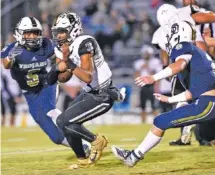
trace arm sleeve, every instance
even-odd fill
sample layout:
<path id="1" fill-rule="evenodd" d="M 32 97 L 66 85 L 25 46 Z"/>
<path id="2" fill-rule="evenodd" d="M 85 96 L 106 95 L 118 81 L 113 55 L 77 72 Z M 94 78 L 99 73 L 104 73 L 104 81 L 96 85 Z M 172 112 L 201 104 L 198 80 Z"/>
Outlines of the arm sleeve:
<path id="1" fill-rule="evenodd" d="M 85 54 L 93 54 L 94 56 L 96 49 L 97 45 L 95 40 L 92 38 L 88 38 L 84 40 L 83 40 L 80 45 L 79 47 L 78 54 L 79 52 L 79 56 L 81 56 Z"/>

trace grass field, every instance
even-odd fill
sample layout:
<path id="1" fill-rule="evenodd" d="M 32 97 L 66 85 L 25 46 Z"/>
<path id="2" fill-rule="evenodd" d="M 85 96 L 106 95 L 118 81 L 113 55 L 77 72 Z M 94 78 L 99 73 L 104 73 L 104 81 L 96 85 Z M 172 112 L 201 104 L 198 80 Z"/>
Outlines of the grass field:
<path id="1" fill-rule="evenodd" d="M 71 150 L 65 147 L 54 145 L 39 128 L 2 128 L 2 175 L 117 175 L 128 174 L 135 175 L 133 174 L 150 175 L 160 174 L 175 175 L 215 175 L 215 147 L 199 147 L 197 142 L 193 141 L 192 146 L 180 147 L 172 147 L 168 146 L 169 140 L 174 139 L 178 136 L 179 130 L 177 129 L 168 130 L 168 131 L 159 146 L 158 146 L 145 156 L 145 159 L 133 168 L 128 168 L 121 164 L 111 153 L 110 146 L 112 144 L 127 148 L 134 148 L 144 137 L 150 127 L 149 125 L 118 125 L 114 126 L 89 126 L 93 131 L 106 135 L 109 139 L 109 145 L 105 151 L 103 156 L 96 166 L 92 167 L 89 169 L 73 170 L 69 170 L 68 166 L 77 160 Z"/>

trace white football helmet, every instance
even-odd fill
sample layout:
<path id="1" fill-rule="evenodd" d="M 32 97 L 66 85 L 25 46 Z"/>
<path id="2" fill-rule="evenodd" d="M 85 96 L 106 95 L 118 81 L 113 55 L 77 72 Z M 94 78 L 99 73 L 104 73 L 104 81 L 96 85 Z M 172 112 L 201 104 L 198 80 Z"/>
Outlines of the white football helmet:
<path id="1" fill-rule="evenodd" d="M 171 25 L 166 25 L 162 26 L 162 30 L 164 35 L 165 35 L 166 39 L 166 50 L 169 55 L 171 54 L 173 48 L 178 44 L 182 42 L 194 42 L 196 38 L 196 31 L 194 26 L 190 23 L 186 21 L 180 21 L 182 22 L 175 23 Z"/>
<path id="2" fill-rule="evenodd" d="M 60 45 L 65 42 L 69 42 L 72 43 L 76 37 L 83 33 L 82 25 L 80 17 L 75 13 L 69 12 L 65 12 L 57 16 L 57 17 L 54 22 L 52 28 L 53 39 L 56 41 L 57 41 L 58 45 Z M 57 39 L 57 35 L 60 33 L 65 33 L 67 34 L 66 38 L 61 39 Z"/>
<path id="3" fill-rule="evenodd" d="M 179 17 L 177 8 L 175 6 L 168 4 L 164 4 L 162 5 L 161 5 L 157 11 L 157 20 L 160 26 L 161 25 L 170 24 L 176 21 L 179 21 Z"/>
<path id="4" fill-rule="evenodd" d="M 34 17 L 23 17 L 17 24 L 15 28 L 15 32 L 13 36 L 14 36 L 16 40 L 19 44 L 28 48 L 32 49 L 40 47 L 42 44 L 42 31 L 43 31 L 41 23 Z M 24 37 L 24 34 L 27 32 L 37 32 L 35 33 L 39 36 L 37 38 L 33 39 L 28 39 Z"/>

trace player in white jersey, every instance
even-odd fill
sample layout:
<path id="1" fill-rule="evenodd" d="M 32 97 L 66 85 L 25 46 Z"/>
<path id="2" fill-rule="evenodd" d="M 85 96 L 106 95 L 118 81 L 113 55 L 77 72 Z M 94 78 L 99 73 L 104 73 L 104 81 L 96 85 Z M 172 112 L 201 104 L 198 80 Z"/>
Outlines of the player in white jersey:
<path id="1" fill-rule="evenodd" d="M 125 96 L 125 90 L 124 88 L 120 90 L 113 86 L 112 81 L 112 73 L 107 63 L 104 58 L 100 48 L 96 40 L 92 36 L 83 34 L 83 32 L 80 18 L 76 13 L 66 12 L 59 15 L 54 22 L 52 29 L 53 36 L 57 43 L 57 47 L 55 49 L 55 53 L 61 61 L 59 62 L 53 67 L 48 76 L 49 85 L 55 83 L 59 76 L 60 72 L 69 71 L 70 75 L 74 74 L 82 83 L 83 91 L 70 105 L 68 109 L 61 114 L 57 119 L 57 124 L 63 131 L 67 139 L 74 151 L 78 159 L 78 164 L 72 165 L 71 168 L 89 167 L 89 165 L 94 164 L 100 159 L 102 153 L 108 142 L 105 136 L 95 134 L 91 132 L 83 126 L 83 123 L 103 114 L 109 111 L 115 101 L 122 101 Z M 81 143 L 81 139 L 85 140 L 91 143 L 91 153 L 88 159 L 86 157 Z"/>

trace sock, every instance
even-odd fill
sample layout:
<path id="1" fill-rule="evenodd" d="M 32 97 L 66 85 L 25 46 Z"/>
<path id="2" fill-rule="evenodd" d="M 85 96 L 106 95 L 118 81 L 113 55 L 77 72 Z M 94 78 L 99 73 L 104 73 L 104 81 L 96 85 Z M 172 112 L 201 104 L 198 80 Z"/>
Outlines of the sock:
<path id="1" fill-rule="evenodd" d="M 149 131 L 145 138 L 142 142 L 134 151 L 136 155 L 140 158 L 142 158 L 146 152 L 147 152 L 158 144 L 162 138 L 163 137 L 159 137 L 154 134 L 150 131 Z"/>
<path id="2" fill-rule="evenodd" d="M 70 146 L 73 150 L 77 157 L 78 158 L 86 158 L 86 157 L 83 147 L 81 138 L 76 138 L 68 134 L 66 138 L 67 138 L 68 141 Z"/>

